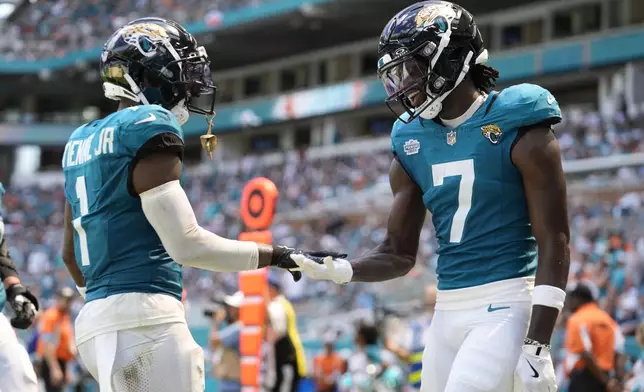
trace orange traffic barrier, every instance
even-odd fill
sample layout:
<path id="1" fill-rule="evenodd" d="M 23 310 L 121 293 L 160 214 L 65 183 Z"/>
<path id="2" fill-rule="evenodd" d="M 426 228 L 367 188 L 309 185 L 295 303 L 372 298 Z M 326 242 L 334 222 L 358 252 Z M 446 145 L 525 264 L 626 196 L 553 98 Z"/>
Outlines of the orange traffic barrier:
<path id="1" fill-rule="evenodd" d="M 261 349 L 264 337 L 263 333 L 266 320 L 266 307 L 265 298 L 268 289 L 267 278 L 267 269 L 251 271 L 244 271 L 239 274 L 239 288 L 244 294 L 244 301 L 240 309 L 240 319 L 244 327 L 240 335 L 241 372 L 240 377 L 243 392 L 258 392 L 261 363 Z M 250 181 L 243 189 L 240 210 L 242 220 L 248 231 L 240 233 L 238 239 L 242 241 L 251 241 L 266 244 L 272 244 L 272 234 L 268 229 L 273 220 L 279 191 L 273 182 L 265 178 L 260 177 Z"/>

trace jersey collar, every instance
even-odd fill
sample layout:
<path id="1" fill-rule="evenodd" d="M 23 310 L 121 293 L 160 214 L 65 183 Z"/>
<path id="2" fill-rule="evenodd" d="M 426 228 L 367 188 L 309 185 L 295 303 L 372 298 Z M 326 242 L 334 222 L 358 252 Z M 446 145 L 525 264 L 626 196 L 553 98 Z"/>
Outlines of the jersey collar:
<path id="1" fill-rule="evenodd" d="M 467 110 L 460 116 L 456 118 L 452 119 L 440 119 L 444 126 L 451 128 L 455 128 L 459 126 L 472 117 L 477 111 L 486 101 L 488 96 L 487 94 L 481 93 L 477 98 Z"/>

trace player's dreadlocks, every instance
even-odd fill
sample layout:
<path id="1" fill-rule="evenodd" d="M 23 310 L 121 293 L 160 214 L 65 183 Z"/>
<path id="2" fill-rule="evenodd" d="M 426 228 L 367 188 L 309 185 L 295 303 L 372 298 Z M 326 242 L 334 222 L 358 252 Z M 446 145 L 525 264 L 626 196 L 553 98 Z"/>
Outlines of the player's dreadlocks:
<path id="1" fill-rule="evenodd" d="M 487 94 L 489 94 L 496 84 L 496 81 L 499 77 L 499 71 L 489 66 L 482 64 L 477 64 L 471 67 L 470 74 L 475 87 L 479 90 Z"/>

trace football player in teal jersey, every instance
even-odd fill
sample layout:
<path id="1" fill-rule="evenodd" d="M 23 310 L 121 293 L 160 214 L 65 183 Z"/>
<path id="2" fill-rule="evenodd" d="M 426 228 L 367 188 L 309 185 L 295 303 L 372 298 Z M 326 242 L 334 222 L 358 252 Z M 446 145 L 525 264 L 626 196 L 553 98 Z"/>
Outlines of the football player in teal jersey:
<path id="1" fill-rule="evenodd" d="M 39 306 L 37 299 L 29 290 L 22 285 L 17 269 L 8 252 L 4 236 L 4 225 L 2 217 L 2 197 L 4 193 L 4 188 L 0 182 L 0 279 L 1 283 L 0 288 L 0 391 L 38 392 L 37 378 L 27 352 L 18 340 L 12 328 L 26 329 L 31 326 Z M 16 315 L 9 321 L 2 312 L 6 302 L 8 302 Z"/>
<path id="2" fill-rule="evenodd" d="M 184 143 L 181 125 L 187 121 L 190 113 L 214 116 L 214 89 L 207 53 L 185 29 L 175 22 L 158 18 L 142 18 L 129 23 L 116 31 L 105 44 L 100 63 L 105 96 L 120 103 L 118 110 L 105 118 L 88 123 L 75 130 L 66 145 L 62 163 L 65 180 L 66 209 L 63 259 L 86 302 L 76 319 L 75 338 L 82 361 L 99 383 L 101 392 L 119 391 L 191 392 L 204 390 L 204 361 L 202 349 L 195 343 L 188 329 L 181 299 L 182 289 L 181 265 L 216 271 L 234 271 L 251 270 L 268 266 L 291 267 L 296 266 L 289 256 L 302 250 L 229 240 L 218 236 L 201 227 L 180 183 Z M 197 97 L 210 98 L 210 105 L 204 108 L 194 104 Z M 329 253 L 307 253 L 307 257 L 325 256 Z"/>
<path id="3" fill-rule="evenodd" d="M 500 91 L 492 91 L 499 72 L 486 65 L 488 53 L 471 14 L 458 5 L 443 1 L 423 1 L 401 10 L 386 26 L 380 38 L 378 72 L 387 93 L 390 108 L 399 103 L 405 111 L 393 127 L 391 137 L 394 159 L 391 166 L 390 179 L 394 199 L 387 226 L 387 234 L 382 243 L 366 255 L 350 261 L 328 257 L 322 265 L 301 255 L 293 255 L 302 272 L 313 278 L 332 280 L 339 283 L 384 281 L 405 275 L 415 264 L 421 230 L 428 210 L 439 242 L 437 266 L 438 286 L 436 309 L 423 356 L 421 390 L 427 392 L 553 392 L 557 390 L 549 345 L 555 322 L 564 302 L 569 263 L 569 227 L 567 219 L 566 189 L 559 147 L 551 126 L 561 121 L 561 113 L 555 98 L 546 90 L 533 84 L 519 84 Z"/>

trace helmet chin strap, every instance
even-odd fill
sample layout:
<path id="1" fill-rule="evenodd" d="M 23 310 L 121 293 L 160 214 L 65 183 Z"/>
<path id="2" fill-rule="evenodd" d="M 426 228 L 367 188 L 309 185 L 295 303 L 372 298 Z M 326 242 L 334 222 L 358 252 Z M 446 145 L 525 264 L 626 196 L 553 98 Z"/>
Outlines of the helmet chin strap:
<path id="1" fill-rule="evenodd" d="M 454 87 L 440 96 L 436 98 L 432 101 L 430 93 L 428 87 L 427 90 L 428 97 L 423 105 L 428 105 L 418 114 L 421 118 L 429 120 L 433 119 L 439 114 L 442 109 L 442 102 L 454 89 L 460 85 L 469 71 L 470 67 L 469 65 L 474 53 L 470 50 L 465 60 L 463 67 L 455 83 Z"/>
<path id="2" fill-rule="evenodd" d="M 447 96 L 445 95 L 440 97 L 432 103 L 430 104 L 430 99 L 428 98 L 423 105 L 429 104 L 429 106 L 423 110 L 419 113 L 419 117 L 427 120 L 431 120 L 438 116 L 442 109 L 442 100 Z"/>
<path id="3" fill-rule="evenodd" d="M 134 102 L 139 102 L 143 104 L 149 104 L 149 102 L 130 75 L 126 73 L 122 76 L 128 83 L 130 87 L 130 90 L 120 86 L 107 82 L 103 83 L 104 94 L 106 98 L 113 100 L 119 101 L 123 98 L 130 100 Z"/>
<path id="4" fill-rule="evenodd" d="M 138 101 L 136 102 L 140 102 L 148 106 L 149 102 L 145 96 L 131 76 L 127 73 L 124 74 L 124 79 L 127 81 L 130 86 L 132 92 L 138 97 Z"/>
<path id="5" fill-rule="evenodd" d="M 183 125 L 188 121 L 190 114 L 189 110 L 186 107 L 185 103 L 185 99 L 183 100 L 182 100 L 170 110 L 175 116 L 179 124 L 179 125 Z"/>
<path id="6" fill-rule="evenodd" d="M 471 50 L 466 57 L 463 68 L 453 88 L 432 101 L 429 91 L 427 91 L 428 97 L 426 101 L 419 108 L 420 111 L 419 116 L 424 119 L 430 120 L 435 118 L 441 112 L 443 100 L 462 82 L 469 71 L 470 67 L 469 64 L 474 54 Z M 485 48 L 477 57 L 474 64 L 485 64 L 488 59 L 488 52 Z"/>

